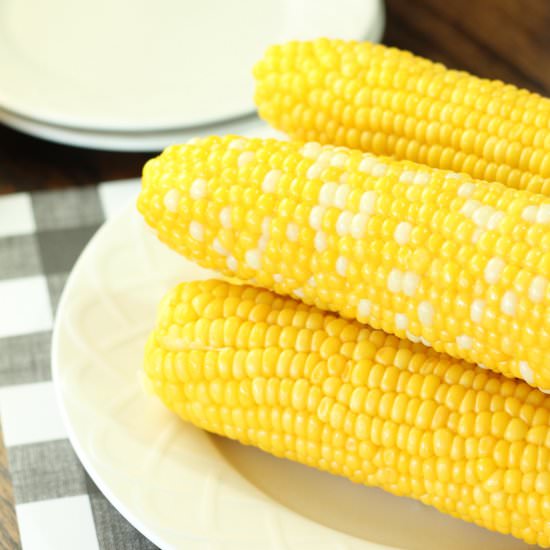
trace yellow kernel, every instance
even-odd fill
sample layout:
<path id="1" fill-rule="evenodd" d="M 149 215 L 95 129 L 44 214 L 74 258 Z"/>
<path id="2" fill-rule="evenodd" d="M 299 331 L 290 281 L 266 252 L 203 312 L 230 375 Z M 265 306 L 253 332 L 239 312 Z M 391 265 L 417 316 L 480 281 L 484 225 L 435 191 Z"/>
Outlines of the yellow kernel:
<path id="1" fill-rule="evenodd" d="M 521 420 L 517 418 L 512 418 L 508 424 L 505 431 L 504 436 L 508 441 L 519 441 L 524 439 L 528 429 L 526 424 Z"/>
<path id="2" fill-rule="evenodd" d="M 451 448 L 453 441 L 453 437 L 450 431 L 446 429 L 442 428 L 437 430 L 434 432 L 433 441 L 434 451 L 437 457 L 441 457 L 450 455 Z"/>

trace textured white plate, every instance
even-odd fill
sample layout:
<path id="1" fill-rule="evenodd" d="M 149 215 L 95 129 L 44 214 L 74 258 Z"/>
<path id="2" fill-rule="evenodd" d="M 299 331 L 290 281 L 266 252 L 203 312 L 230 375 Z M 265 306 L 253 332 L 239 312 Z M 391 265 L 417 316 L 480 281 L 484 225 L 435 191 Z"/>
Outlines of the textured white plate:
<path id="1" fill-rule="evenodd" d="M 380 38 L 383 18 L 382 0 L 158 0 L 154 2 L 142 0 L 0 0 L 0 71 L 2 75 L 0 106 L 14 113 L 48 123 L 89 130 L 137 131 L 181 128 L 211 123 L 248 114 L 254 110 L 251 68 L 269 44 L 294 39 L 308 39 L 324 36 L 351 39 Z"/>
<path id="2" fill-rule="evenodd" d="M 53 345 L 53 377 L 72 445 L 94 481 L 125 517 L 160 547 L 190 550 L 376 550 L 396 548 L 423 550 L 516 550 L 530 547 L 509 537 L 500 536 L 443 515 L 412 500 L 397 497 L 326 474 L 205 433 L 180 421 L 140 388 L 139 375 L 145 339 L 154 323 L 156 305 L 163 293 L 179 281 L 206 277 L 210 274 L 183 259 L 160 244 L 146 228 L 132 205 L 103 226 L 78 260 L 63 295 L 55 327 Z"/>

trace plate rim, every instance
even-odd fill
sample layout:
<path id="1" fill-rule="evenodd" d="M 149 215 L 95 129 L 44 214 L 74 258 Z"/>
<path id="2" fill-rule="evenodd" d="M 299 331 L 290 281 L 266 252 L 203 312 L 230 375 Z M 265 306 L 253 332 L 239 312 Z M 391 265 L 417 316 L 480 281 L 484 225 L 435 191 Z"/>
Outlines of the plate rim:
<path id="1" fill-rule="evenodd" d="M 79 130 L 59 125 L 46 123 L 16 114 L 0 107 L 0 121 L 11 128 L 29 135 L 52 142 L 74 147 L 111 151 L 155 153 L 174 143 L 182 143 L 196 136 L 220 133 L 234 133 L 245 134 L 252 131 L 271 130 L 267 123 L 254 114 L 225 121 L 218 124 L 154 132 L 110 132 Z"/>

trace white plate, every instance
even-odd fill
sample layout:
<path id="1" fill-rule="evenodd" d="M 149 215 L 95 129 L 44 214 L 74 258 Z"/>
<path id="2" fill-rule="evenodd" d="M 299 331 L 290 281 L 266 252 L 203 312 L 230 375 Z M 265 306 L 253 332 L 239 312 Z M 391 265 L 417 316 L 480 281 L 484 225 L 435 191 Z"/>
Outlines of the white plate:
<path id="1" fill-rule="evenodd" d="M 520 542 L 453 519 L 410 499 L 394 497 L 377 489 L 369 488 L 212 436 L 180 421 L 140 388 L 139 375 L 145 339 L 154 322 L 156 305 L 163 293 L 179 281 L 209 276 L 159 243 L 131 206 L 105 224 L 89 244 L 74 268 L 62 298 L 53 338 L 53 374 L 59 400 L 72 444 L 93 480 L 125 517 L 161 548 L 235 550 L 375 550 L 401 548 L 420 550 L 512 550 L 531 548 Z"/>
<path id="2" fill-rule="evenodd" d="M 381 0 L 158 0 L 154 2 L 141 0 L 0 0 L 0 72 L 3 76 L 0 91 L 0 106 L 14 113 L 44 122 L 82 129 L 124 131 L 141 131 L 189 127 L 237 117 L 254 112 L 251 68 L 269 44 L 294 39 L 308 39 L 324 36 L 349 39 L 380 38 L 383 15 Z"/>
<path id="3" fill-rule="evenodd" d="M 245 136 L 253 134 L 257 136 L 268 137 L 283 137 L 255 115 L 245 117 L 219 124 L 201 126 L 194 128 L 167 131 L 149 132 L 108 132 L 79 130 L 67 127 L 48 124 L 14 114 L 8 111 L 0 109 L 0 121 L 13 128 L 33 136 L 66 145 L 114 151 L 139 152 L 157 152 L 172 144 L 185 142 L 194 137 L 213 135 L 224 135 L 231 133 Z"/>

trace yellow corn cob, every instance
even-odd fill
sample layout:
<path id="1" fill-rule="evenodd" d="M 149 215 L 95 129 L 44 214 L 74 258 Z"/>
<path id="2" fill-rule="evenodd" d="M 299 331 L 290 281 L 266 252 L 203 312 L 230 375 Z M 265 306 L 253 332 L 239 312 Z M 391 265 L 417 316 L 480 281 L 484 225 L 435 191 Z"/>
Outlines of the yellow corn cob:
<path id="1" fill-rule="evenodd" d="M 447 70 L 444 66 L 396 49 L 373 44 L 322 39 L 311 42 L 294 42 L 269 48 L 264 58 L 255 66 L 256 100 L 260 115 L 277 128 L 286 132 L 295 139 L 348 146 L 379 154 L 387 154 L 436 167 L 467 173 L 474 177 L 489 181 L 499 181 L 510 186 L 550 195 L 550 100 L 501 82 L 481 79 L 460 71 Z"/>
<path id="2" fill-rule="evenodd" d="M 144 367 L 149 387 L 180 417 L 200 427 L 284 457 L 401 495 L 411 496 L 442 511 L 501 533 L 509 533 L 530 543 L 550 546 L 550 397 L 520 381 L 505 378 L 410 342 L 261 289 L 212 280 L 181 284 L 165 297 L 159 310 L 158 323 L 147 344 Z"/>
<path id="3" fill-rule="evenodd" d="M 546 390 L 550 389 L 550 198 L 508 188 L 500 184 L 482 182 L 405 161 L 398 162 L 343 148 L 229 136 L 206 138 L 189 145 L 174 146 L 146 164 L 138 207 L 163 242 L 201 265 L 341 314 L 410 340 L 421 340 L 439 351 L 527 381 Z"/>

